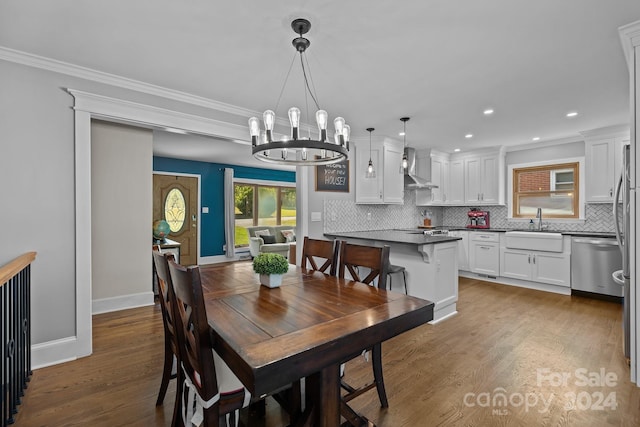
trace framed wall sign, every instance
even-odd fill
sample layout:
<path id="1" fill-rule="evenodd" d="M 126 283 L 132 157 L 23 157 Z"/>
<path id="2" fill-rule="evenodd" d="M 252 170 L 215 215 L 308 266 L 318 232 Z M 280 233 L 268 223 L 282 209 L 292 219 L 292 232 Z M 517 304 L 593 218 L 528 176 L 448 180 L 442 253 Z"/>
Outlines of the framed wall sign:
<path id="1" fill-rule="evenodd" d="M 346 159 L 341 162 L 327 165 L 320 165 L 316 166 L 315 181 L 315 191 L 322 192 L 349 192 L 349 160 Z"/>

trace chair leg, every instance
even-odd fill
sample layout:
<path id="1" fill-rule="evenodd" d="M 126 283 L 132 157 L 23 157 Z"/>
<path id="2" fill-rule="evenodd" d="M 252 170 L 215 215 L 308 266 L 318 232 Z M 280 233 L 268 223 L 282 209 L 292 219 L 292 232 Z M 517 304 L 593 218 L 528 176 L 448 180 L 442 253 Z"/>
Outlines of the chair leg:
<path id="1" fill-rule="evenodd" d="M 176 393 L 174 405 L 174 409 L 172 419 L 171 427 L 185 427 L 182 418 L 182 403 L 184 382 L 183 376 L 182 369 L 178 367 L 178 371 L 176 375 Z"/>
<path id="2" fill-rule="evenodd" d="M 381 344 L 379 343 L 374 345 L 372 349 L 372 363 L 375 382 L 380 401 L 383 408 L 388 408 L 388 403 L 384 383 L 382 367 L 382 357 Z"/>
<path id="3" fill-rule="evenodd" d="M 169 381 L 173 378 L 172 374 L 173 360 L 173 353 L 168 345 L 165 345 L 164 359 L 164 363 L 161 384 L 156 403 L 156 407 L 162 405 L 168 387 Z"/>
<path id="4" fill-rule="evenodd" d="M 405 294 L 408 295 L 407 281 L 406 276 L 406 270 L 403 270 L 403 277 L 405 290 Z"/>

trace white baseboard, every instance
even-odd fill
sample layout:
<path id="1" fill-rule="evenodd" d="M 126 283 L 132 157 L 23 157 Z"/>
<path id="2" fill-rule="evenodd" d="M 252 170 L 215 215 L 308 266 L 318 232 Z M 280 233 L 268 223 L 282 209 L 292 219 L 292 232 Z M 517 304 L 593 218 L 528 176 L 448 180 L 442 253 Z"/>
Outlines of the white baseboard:
<path id="1" fill-rule="evenodd" d="M 94 300 L 92 302 L 92 314 L 97 314 L 121 310 L 145 306 L 154 305 L 154 295 L 152 291 L 140 293 Z"/>
<path id="2" fill-rule="evenodd" d="M 43 343 L 35 344 L 31 346 L 31 359 L 32 369 L 37 369 L 70 361 L 77 360 L 77 344 L 78 346 L 77 337 L 73 336 Z"/>
<path id="3" fill-rule="evenodd" d="M 473 279 L 477 279 L 489 282 L 512 286 L 555 293 L 565 295 L 571 295 L 571 288 L 569 287 L 548 284 L 521 280 L 503 277 L 504 276 L 490 277 L 466 271 L 459 271 L 459 276 Z"/>
<path id="4" fill-rule="evenodd" d="M 439 323 L 445 320 L 458 314 L 457 310 L 454 310 L 454 311 L 442 316 L 439 319 L 428 322 L 429 324 L 434 325 Z"/>
<path id="5" fill-rule="evenodd" d="M 234 257 L 230 258 L 226 257 L 226 255 L 211 256 L 203 257 L 199 257 L 199 265 L 215 264 L 220 263 L 236 261 L 250 259 L 249 252 L 244 252 L 242 253 L 236 253 Z"/>

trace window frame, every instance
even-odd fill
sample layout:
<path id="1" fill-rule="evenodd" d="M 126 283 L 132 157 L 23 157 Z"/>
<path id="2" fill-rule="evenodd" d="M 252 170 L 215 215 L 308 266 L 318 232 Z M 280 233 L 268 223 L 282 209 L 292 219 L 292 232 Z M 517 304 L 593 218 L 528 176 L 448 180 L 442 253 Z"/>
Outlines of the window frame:
<path id="1" fill-rule="evenodd" d="M 518 222 L 525 222 L 532 218 L 530 215 L 517 215 L 516 181 L 515 171 L 530 168 L 535 168 L 551 170 L 554 169 L 562 169 L 564 165 L 576 165 L 576 172 L 574 176 L 574 187 L 577 197 L 574 198 L 574 203 L 573 208 L 575 214 L 571 216 L 555 215 L 543 215 L 546 220 L 558 222 L 563 222 L 584 221 L 585 217 L 585 204 L 586 196 L 584 175 L 585 177 L 584 157 L 567 158 L 536 162 L 517 164 L 508 164 L 508 173 L 509 179 L 507 179 L 508 187 L 507 191 L 508 199 L 507 220 Z M 547 190 L 543 194 L 550 194 Z M 567 190 L 557 190 L 563 192 Z"/>
<path id="2" fill-rule="evenodd" d="M 252 186 L 253 188 L 253 205 L 252 226 L 258 226 L 259 216 L 258 201 L 259 193 L 258 189 L 261 187 L 266 188 L 276 188 L 276 209 L 275 214 L 276 222 L 276 226 L 282 225 L 282 189 L 292 189 L 297 192 L 296 182 L 257 180 L 239 178 L 233 180 L 234 190 L 234 200 L 235 198 L 235 189 L 237 185 Z M 240 246 L 236 244 L 235 248 L 241 250 L 249 247 L 247 245 L 242 245 Z M 294 227 L 292 224 L 292 228 L 296 228 L 297 224 Z M 296 198 L 299 196 L 296 192 Z M 234 216 L 234 224 L 236 220 Z"/>

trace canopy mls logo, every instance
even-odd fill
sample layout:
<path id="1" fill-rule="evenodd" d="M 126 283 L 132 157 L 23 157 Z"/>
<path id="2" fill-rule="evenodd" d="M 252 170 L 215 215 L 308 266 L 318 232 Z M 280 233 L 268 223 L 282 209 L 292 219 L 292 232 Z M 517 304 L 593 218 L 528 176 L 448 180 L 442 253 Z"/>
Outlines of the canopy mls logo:
<path id="1" fill-rule="evenodd" d="M 550 393 L 546 394 L 534 391 L 523 393 L 518 392 L 508 393 L 504 387 L 497 387 L 492 392 L 466 393 L 462 401 L 466 407 L 476 407 L 491 408 L 492 415 L 503 416 L 510 414 L 510 408 L 517 408 L 524 407 L 525 413 L 535 409 L 539 413 L 548 413 L 553 402 L 557 400 L 559 404 L 563 404 L 563 410 L 591 410 L 600 411 L 617 409 L 617 398 L 615 390 L 607 392 L 601 388 L 612 388 L 618 385 L 618 375 L 614 372 L 607 372 L 604 367 L 597 371 L 590 371 L 585 368 L 579 368 L 572 372 L 555 372 L 547 368 L 537 368 L 536 373 L 536 386 L 541 387 L 560 387 L 572 389 L 562 393 Z"/>

